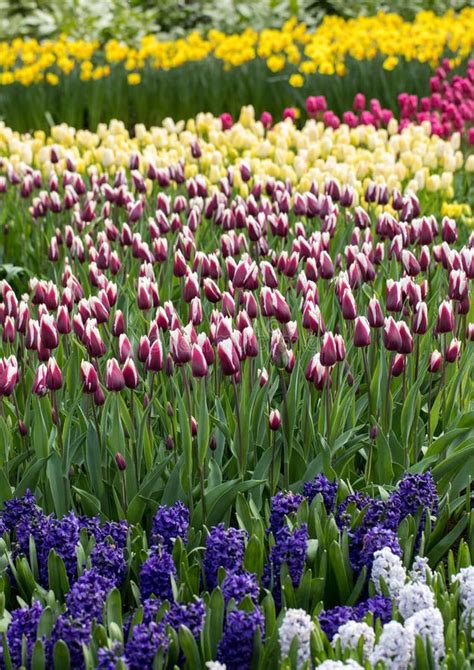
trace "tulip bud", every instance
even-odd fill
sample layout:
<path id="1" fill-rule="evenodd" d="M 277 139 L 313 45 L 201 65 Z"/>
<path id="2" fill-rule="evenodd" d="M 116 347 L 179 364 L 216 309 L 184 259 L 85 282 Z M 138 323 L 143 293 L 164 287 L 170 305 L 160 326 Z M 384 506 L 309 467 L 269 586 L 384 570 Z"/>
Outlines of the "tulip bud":
<path id="1" fill-rule="evenodd" d="M 98 380 L 97 371 L 91 363 L 87 361 L 81 361 L 81 377 L 83 388 L 85 393 L 95 393 L 98 387 Z"/>
<path id="2" fill-rule="evenodd" d="M 191 432 L 192 437 L 196 437 L 198 433 L 198 423 L 194 416 L 191 416 L 190 420 L 190 424 Z"/>
<path id="3" fill-rule="evenodd" d="M 172 451 L 174 447 L 174 441 L 172 436 L 168 435 L 165 439 L 165 447 L 168 451 Z"/>
<path id="4" fill-rule="evenodd" d="M 443 359 L 442 355 L 438 350 L 434 350 L 431 354 L 429 360 L 428 366 L 428 370 L 430 373 L 434 373 L 438 372 L 441 366 Z"/>
<path id="5" fill-rule="evenodd" d="M 354 320 L 357 315 L 357 308 L 354 296 L 351 289 L 346 289 L 342 296 L 341 303 L 342 315 L 345 320 Z"/>
<path id="6" fill-rule="evenodd" d="M 123 471 L 126 469 L 126 462 L 123 456 L 119 451 L 115 455 L 115 460 L 118 470 Z"/>
<path id="7" fill-rule="evenodd" d="M 259 384 L 261 388 L 267 384 L 269 376 L 268 372 L 265 368 L 261 370 L 259 368 L 257 375 L 259 379 Z"/>
<path id="8" fill-rule="evenodd" d="M 62 387 L 63 383 L 63 379 L 61 371 L 55 359 L 52 356 L 48 361 L 46 375 L 46 385 L 49 390 L 53 391 L 57 391 Z"/>
<path id="9" fill-rule="evenodd" d="M 384 317 L 379 301 L 374 297 L 369 300 L 367 318 L 369 323 L 372 328 L 379 328 L 383 327 L 385 322 Z"/>
<path id="10" fill-rule="evenodd" d="M 402 308 L 403 302 L 402 292 L 400 283 L 389 279 L 386 284 L 387 291 L 386 302 L 386 307 L 388 311 L 395 312 L 400 312 Z"/>
<path id="11" fill-rule="evenodd" d="M 280 428 L 281 424 L 281 418 L 279 410 L 275 409 L 274 409 L 270 411 L 269 420 L 269 426 L 272 431 L 276 431 Z"/>
<path id="12" fill-rule="evenodd" d="M 410 354 L 413 350 L 413 338 L 410 331 L 408 325 L 404 321 L 400 321 L 397 325 L 399 331 L 401 343 L 400 345 L 399 352 L 403 354 Z"/>
<path id="13" fill-rule="evenodd" d="M 371 338 L 370 327 L 368 320 L 364 317 L 356 317 L 354 325 L 354 347 L 365 347 L 369 346 L 371 342 Z"/>
<path id="14" fill-rule="evenodd" d="M 326 367 L 330 367 L 334 365 L 337 361 L 337 355 L 336 342 L 334 336 L 331 332 L 326 332 L 323 337 L 320 354 L 320 363 Z"/>
<path id="15" fill-rule="evenodd" d="M 40 336 L 43 346 L 49 349 L 53 349 L 57 347 L 59 343 L 59 339 L 58 332 L 54 318 L 52 315 L 45 314 L 41 317 L 40 326 Z"/>
<path id="16" fill-rule="evenodd" d="M 420 302 L 416 305 L 415 312 L 413 323 L 413 332 L 419 335 L 426 333 L 428 326 L 428 311 L 426 303 Z"/>
<path id="17" fill-rule="evenodd" d="M 198 344 L 193 344 L 192 348 L 191 361 L 192 375 L 199 378 L 207 376 L 208 372 L 208 365 L 205 357 L 201 348 Z"/>
<path id="18" fill-rule="evenodd" d="M 436 325 L 436 332 L 439 334 L 446 333 L 454 331 L 455 324 L 453 310 L 450 302 L 445 300 L 440 304 L 438 311 L 438 315 Z"/>
<path id="19" fill-rule="evenodd" d="M 238 354 L 231 339 L 226 339 L 219 342 L 217 348 L 222 370 L 224 375 L 233 375 L 240 371 L 240 362 Z"/>
<path id="20" fill-rule="evenodd" d="M 391 375 L 394 377 L 400 376 L 403 372 L 405 368 L 406 364 L 406 358 L 403 354 L 397 353 L 394 357 L 392 364 L 391 371 Z"/>
<path id="21" fill-rule="evenodd" d="M 122 371 L 124 381 L 126 386 L 130 389 L 136 389 L 139 383 L 139 376 L 133 359 L 129 357 L 125 362 Z"/>
<path id="22" fill-rule="evenodd" d="M 107 361 L 106 368 L 105 382 L 106 388 L 110 391 L 118 392 L 122 390 L 125 386 L 125 380 L 122 372 L 116 359 L 112 358 Z"/>
<path id="23" fill-rule="evenodd" d="M 458 359 L 460 355 L 461 343 L 457 338 L 453 338 L 446 349 L 445 356 L 445 360 L 449 363 L 454 363 Z"/>
<path id="24" fill-rule="evenodd" d="M 399 352 L 401 345 L 401 338 L 399 330 L 397 324 L 392 317 L 390 317 L 385 320 L 384 335 L 384 345 L 387 350 L 392 351 Z"/>

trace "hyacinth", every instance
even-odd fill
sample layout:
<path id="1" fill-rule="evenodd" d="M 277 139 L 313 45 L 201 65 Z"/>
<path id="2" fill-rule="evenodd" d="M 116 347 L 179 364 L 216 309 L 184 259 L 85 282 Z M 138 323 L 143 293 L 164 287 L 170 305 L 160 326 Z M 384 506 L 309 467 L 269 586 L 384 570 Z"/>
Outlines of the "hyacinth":
<path id="1" fill-rule="evenodd" d="M 71 618 L 77 621 L 92 621 L 94 618 L 99 624 L 102 620 L 103 607 L 108 594 L 114 585 L 114 581 L 108 577 L 100 574 L 96 569 L 85 571 L 78 579 L 66 596 L 66 603 L 67 611 Z"/>
<path id="2" fill-rule="evenodd" d="M 141 670 L 152 667 L 155 656 L 160 649 L 166 654 L 169 645 L 169 641 L 165 631 L 165 625 L 152 622 L 148 624 L 136 624 L 125 646 L 125 656 L 128 670 Z"/>
<path id="3" fill-rule="evenodd" d="M 358 604 L 354 609 L 354 620 L 358 621 L 362 619 L 370 612 L 375 620 L 379 619 L 383 625 L 385 623 L 392 619 L 392 601 L 390 598 L 380 595 L 376 595 Z"/>
<path id="4" fill-rule="evenodd" d="M 325 633 L 326 637 L 331 641 L 337 633 L 339 628 L 346 623 L 350 621 L 355 621 L 356 613 L 354 608 L 350 606 L 337 606 L 328 610 L 322 610 L 319 615 L 318 618 L 321 630 Z"/>
<path id="5" fill-rule="evenodd" d="M 289 515 L 292 513 L 296 512 L 299 506 L 304 499 L 302 495 L 289 492 L 279 492 L 272 498 L 271 503 L 270 528 L 271 532 L 275 535 L 281 528 L 285 522 L 285 516 Z"/>
<path id="6" fill-rule="evenodd" d="M 405 621 L 405 630 L 409 635 L 420 636 L 424 643 L 429 639 L 436 666 L 437 668 L 445 653 L 444 624 L 441 612 L 438 608 L 431 607 L 417 612 Z"/>
<path id="7" fill-rule="evenodd" d="M 34 538 L 38 562 L 40 577 L 40 583 L 45 587 L 48 582 L 48 555 L 53 548 L 64 562 L 69 579 L 72 583 L 76 579 L 77 561 L 76 549 L 79 541 L 80 528 L 78 520 L 72 512 L 61 519 L 56 519 L 53 515 L 47 516 L 41 513 L 30 517 L 26 516 L 19 520 L 16 527 L 16 535 L 19 548 L 22 553 L 29 555 L 30 536 Z"/>
<path id="8" fill-rule="evenodd" d="M 152 528 L 152 536 L 156 542 L 161 543 L 171 553 L 174 542 L 179 536 L 185 544 L 187 541 L 189 522 L 189 510 L 180 500 L 171 506 L 163 505 L 159 507 L 153 519 Z"/>
<path id="9" fill-rule="evenodd" d="M 207 670 L 226 670 L 226 665 L 221 663 L 218 661 L 208 661 L 207 663 L 206 661 L 206 666 Z"/>
<path id="10" fill-rule="evenodd" d="M 387 506 L 399 514 L 400 520 L 409 515 L 415 515 L 420 509 L 436 514 L 438 505 L 438 497 L 434 480 L 431 471 L 421 474 L 415 474 L 407 473 L 399 483 L 396 491 L 392 493 L 388 501 Z M 425 514 L 422 518 L 422 525 L 424 522 Z"/>
<path id="11" fill-rule="evenodd" d="M 142 603 L 143 613 L 142 623 L 147 624 L 155 620 L 162 603 L 161 599 L 154 597 L 145 599 Z"/>
<path id="12" fill-rule="evenodd" d="M 10 532 L 15 530 L 20 520 L 27 518 L 32 518 L 41 513 L 36 506 L 36 501 L 35 497 L 30 490 L 27 490 L 24 496 L 20 498 L 15 498 L 5 501 L 3 509 L 1 513 L 1 519 L 6 529 Z"/>
<path id="13" fill-rule="evenodd" d="M 204 603 L 202 599 L 196 597 L 195 601 L 187 604 L 172 603 L 170 609 L 165 615 L 162 622 L 169 625 L 177 632 L 179 632 L 179 628 L 182 624 L 187 627 L 195 638 L 198 639 L 204 625 L 206 611 Z"/>
<path id="14" fill-rule="evenodd" d="M 373 629 L 364 622 L 349 621 L 340 626 L 337 633 L 332 640 L 332 644 L 335 645 L 339 642 L 343 651 L 357 651 L 360 639 L 363 638 L 363 656 L 366 661 L 372 653 L 375 641 L 375 633 Z"/>
<path id="15" fill-rule="evenodd" d="M 165 550 L 153 546 L 149 556 L 142 565 L 140 572 L 140 591 L 142 598 L 149 598 L 152 594 L 163 600 L 172 600 L 172 585 L 171 578 L 177 579 L 176 567 L 175 567 L 172 556 Z"/>
<path id="16" fill-rule="evenodd" d="M 435 603 L 434 594 L 426 584 L 417 582 L 413 583 L 408 583 L 403 586 L 396 597 L 397 609 L 403 618 L 407 619 L 417 612 L 421 610 L 434 607 Z"/>
<path id="17" fill-rule="evenodd" d="M 98 573 L 112 580 L 115 586 L 120 587 L 125 577 L 126 571 L 126 564 L 123 549 L 115 545 L 108 541 L 103 541 L 96 544 L 90 555 L 92 568 Z"/>
<path id="18" fill-rule="evenodd" d="M 380 662 L 385 670 L 406 670 L 412 660 L 414 649 L 414 636 L 406 630 L 403 625 L 395 621 L 390 621 L 384 625 L 382 632 L 376 645 L 370 657 L 370 662 L 373 666 Z"/>
<path id="19" fill-rule="evenodd" d="M 126 544 L 129 526 L 127 520 L 113 521 L 108 521 L 102 524 L 98 517 L 88 517 L 80 515 L 78 518 L 80 528 L 86 530 L 89 534 L 95 538 L 97 544 L 112 540 L 117 547 L 123 549 Z"/>
<path id="20" fill-rule="evenodd" d="M 26 639 L 26 655 L 30 662 L 33 647 L 37 637 L 38 624 L 43 611 L 43 607 L 39 601 L 35 601 L 31 607 L 21 608 L 17 609 L 12 612 L 12 617 L 7 632 L 7 640 L 11 658 L 14 667 L 20 667 L 22 664 L 22 651 L 23 639 Z"/>
<path id="21" fill-rule="evenodd" d="M 299 583 L 303 573 L 305 562 L 306 552 L 308 541 L 308 532 L 306 524 L 302 524 L 301 528 L 295 528 L 292 532 L 287 526 L 283 526 L 275 535 L 275 544 L 271 549 L 269 559 L 265 567 L 262 579 L 262 584 L 267 588 L 272 587 L 275 601 L 279 606 L 280 603 L 280 582 L 281 568 L 284 563 L 287 565 L 289 575 L 293 585 L 296 587 Z"/>
<path id="22" fill-rule="evenodd" d="M 225 604 L 227 605 L 231 599 L 234 599 L 237 605 L 247 596 L 256 604 L 258 600 L 260 588 L 255 574 L 244 571 L 229 574 L 224 579 L 221 586 Z"/>
<path id="23" fill-rule="evenodd" d="M 285 614 L 279 629 L 279 640 L 281 655 L 283 659 L 289 655 L 292 642 L 296 638 L 298 643 L 297 660 L 297 667 L 300 668 L 306 661 L 310 660 L 311 656 L 310 640 L 314 625 L 309 615 L 303 609 L 288 609 Z"/>
<path id="24" fill-rule="evenodd" d="M 469 566 L 461 569 L 456 575 L 452 576 L 452 582 L 457 582 L 459 585 L 460 602 L 466 617 L 469 618 L 474 611 L 474 566 Z"/>
<path id="25" fill-rule="evenodd" d="M 250 668 L 253 652 L 255 634 L 258 630 L 262 638 L 264 633 L 264 618 L 260 609 L 256 606 L 253 611 L 232 610 L 227 616 L 222 637 L 218 646 L 217 659 L 221 662 L 225 664 L 227 670 L 246 670 Z"/>
<path id="26" fill-rule="evenodd" d="M 382 594 L 382 581 L 387 587 L 391 597 L 396 597 L 404 585 L 407 577 L 406 572 L 399 555 L 393 553 L 389 547 L 385 547 L 375 552 L 372 565 L 371 574 L 371 578 L 378 593 Z"/>
<path id="27" fill-rule="evenodd" d="M 231 527 L 226 530 L 223 523 L 212 528 L 206 541 L 206 549 L 203 564 L 205 575 L 207 590 L 213 590 L 217 584 L 217 577 L 219 568 L 222 567 L 228 572 L 236 572 L 241 569 L 244 556 L 246 535 L 245 531 Z"/>
<path id="28" fill-rule="evenodd" d="M 319 670 L 363 670 L 362 666 L 351 658 L 346 661 L 341 661 L 327 660 L 317 666 Z"/>
<path id="29" fill-rule="evenodd" d="M 365 565 L 370 569 L 374 558 L 374 554 L 381 549 L 388 547 L 394 555 L 401 556 L 401 550 L 396 533 L 382 526 L 376 526 L 369 529 L 363 537 L 361 550 L 358 558 L 357 565 L 359 568 Z"/>
<path id="30" fill-rule="evenodd" d="M 314 498 L 319 494 L 322 496 L 325 508 L 328 514 L 333 511 L 337 492 L 338 485 L 338 481 L 330 482 L 329 480 L 324 474 L 320 473 L 315 476 L 314 479 L 304 483 L 303 490 L 303 494 L 307 497 L 310 504 Z"/>
<path id="31" fill-rule="evenodd" d="M 356 492 L 346 497 L 342 503 L 338 507 L 336 513 L 336 522 L 340 529 L 349 526 L 351 522 L 351 517 L 347 511 L 348 507 L 353 504 L 358 512 L 362 510 L 372 502 L 372 498 L 360 492 Z"/>
<path id="32" fill-rule="evenodd" d="M 417 582 L 426 583 L 427 581 L 432 579 L 433 575 L 431 568 L 429 566 L 427 557 L 416 556 L 413 561 L 412 566 L 408 574 L 409 578 L 412 582 Z"/>
<path id="33" fill-rule="evenodd" d="M 125 662 L 125 658 L 123 654 L 122 646 L 118 643 L 114 643 L 111 648 L 100 648 L 97 653 L 98 659 L 96 670 L 116 670 L 117 664 L 120 661 Z"/>
<path id="34" fill-rule="evenodd" d="M 52 659 L 53 650 L 57 641 L 62 640 L 68 648 L 71 662 L 71 668 L 82 670 L 84 667 L 84 657 L 82 645 L 89 643 L 91 635 L 91 628 L 90 621 L 74 621 L 64 613 L 57 620 L 52 632 L 51 639 L 49 646 L 49 658 Z M 52 660 L 49 667 L 52 667 Z"/>

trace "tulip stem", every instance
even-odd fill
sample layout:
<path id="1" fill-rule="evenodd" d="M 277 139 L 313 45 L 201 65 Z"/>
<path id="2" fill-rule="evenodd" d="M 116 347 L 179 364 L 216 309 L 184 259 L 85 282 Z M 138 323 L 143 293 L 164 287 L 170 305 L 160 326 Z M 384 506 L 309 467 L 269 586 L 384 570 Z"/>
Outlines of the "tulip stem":
<path id="1" fill-rule="evenodd" d="M 387 384 L 386 395 L 386 401 L 384 410 L 385 412 L 385 425 L 387 434 L 390 428 L 390 411 L 389 407 L 390 401 L 390 390 L 392 378 L 392 369 L 394 356 L 393 352 L 390 352 Z"/>
<path id="2" fill-rule="evenodd" d="M 240 474 L 243 479 L 245 472 L 244 461 L 243 444 L 240 411 L 240 407 L 236 383 L 235 379 L 235 375 L 232 375 L 232 380 L 234 391 L 236 410 L 237 429 L 239 442 L 239 464 Z"/>
<path id="3" fill-rule="evenodd" d="M 367 387 L 368 405 L 368 412 L 369 430 L 371 426 L 372 407 L 371 390 L 371 382 L 370 378 L 368 361 L 367 354 L 365 347 L 362 350 L 362 354 L 365 374 Z"/>

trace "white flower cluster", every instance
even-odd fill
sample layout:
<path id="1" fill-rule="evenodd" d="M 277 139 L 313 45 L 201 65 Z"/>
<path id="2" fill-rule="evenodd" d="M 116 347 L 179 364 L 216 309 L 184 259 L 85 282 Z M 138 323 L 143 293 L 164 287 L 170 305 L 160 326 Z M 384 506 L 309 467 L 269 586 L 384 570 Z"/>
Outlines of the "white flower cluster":
<path id="1" fill-rule="evenodd" d="M 340 626 L 337 633 L 334 637 L 332 643 L 334 646 L 339 640 L 342 650 L 357 651 L 360 639 L 363 638 L 363 654 L 364 660 L 368 659 L 373 650 L 375 639 L 375 633 L 373 629 L 364 622 L 349 621 Z"/>
<path id="2" fill-rule="evenodd" d="M 402 617 L 406 620 L 418 611 L 429 608 L 433 608 L 435 604 L 434 594 L 427 585 L 420 582 L 406 583 L 400 590 L 396 599 L 397 607 Z"/>
<path id="3" fill-rule="evenodd" d="M 405 630 L 411 635 L 416 636 L 420 636 L 424 643 L 429 639 L 436 667 L 438 667 L 440 661 L 445 654 L 444 623 L 440 610 L 436 608 L 432 607 L 417 612 L 405 621 Z"/>
<path id="4" fill-rule="evenodd" d="M 226 670 L 226 665 L 221 663 L 218 661 L 209 661 L 205 663 L 208 670 Z"/>
<path id="5" fill-rule="evenodd" d="M 370 663 L 374 666 L 380 661 L 386 670 L 406 670 L 412 658 L 414 646 L 414 639 L 412 635 L 408 634 L 403 625 L 396 621 L 392 621 L 384 625 L 381 635 L 370 657 Z"/>
<path id="6" fill-rule="evenodd" d="M 321 664 L 317 666 L 319 670 L 363 670 L 362 666 L 353 660 L 350 659 L 345 662 L 341 661 L 327 660 Z"/>
<path id="7" fill-rule="evenodd" d="M 282 657 L 287 657 L 290 652 L 291 645 L 295 637 L 298 641 L 297 664 L 299 669 L 311 657 L 310 640 L 312 631 L 314 626 L 310 616 L 302 609 L 288 609 L 279 628 L 279 641 Z"/>
<path id="8" fill-rule="evenodd" d="M 474 566 L 470 566 L 465 568 L 461 568 L 460 572 L 452 577 L 452 582 L 459 582 L 460 602 L 464 610 L 469 613 L 474 612 Z"/>
<path id="9" fill-rule="evenodd" d="M 385 583 L 392 598 L 396 598 L 404 585 L 407 577 L 405 569 L 400 558 L 394 554 L 388 547 L 384 548 L 375 552 L 371 575 L 372 580 L 378 593 L 381 594 L 382 590 L 381 579 Z"/>
<path id="10" fill-rule="evenodd" d="M 412 567 L 409 573 L 409 579 L 413 582 L 420 582 L 425 583 L 433 578 L 433 574 L 431 569 L 429 566 L 427 557 L 416 556 L 413 562 Z"/>

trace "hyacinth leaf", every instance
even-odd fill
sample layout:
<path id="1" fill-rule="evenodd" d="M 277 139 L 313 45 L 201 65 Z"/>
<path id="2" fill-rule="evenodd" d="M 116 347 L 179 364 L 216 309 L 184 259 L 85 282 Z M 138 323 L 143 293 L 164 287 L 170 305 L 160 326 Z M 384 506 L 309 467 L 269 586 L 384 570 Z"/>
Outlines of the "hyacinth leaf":
<path id="1" fill-rule="evenodd" d="M 467 526 L 468 518 L 464 515 L 458 522 L 450 532 L 449 532 L 441 539 L 437 543 L 429 552 L 428 556 L 430 561 L 431 561 L 436 565 L 454 544 L 461 535 Z"/>
<path id="2" fill-rule="evenodd" d="M 215 658 L 219 642 L 221 638 L 224 620 L 224 599 L 220 588 L 215 588 L 210 597 L 208 613 L 205 620 L 204 625 L 203 637 L 204 641 L 204 654 L 205 660 L 211 660 Z"/>
<path id="3" fill-rule="evenodd" d="M 121 632 L 122 628 L 122 602 L 120 592 L 117 588 L 113 588 L 110 592 L 107 598 L 106 604 L 106 608 L 107 622 L 110 630 L 111 624 L 115 624 Z"/>
<path id="4" fill-rule="evenodd" d="M 11 657 L 5 633 L 2 631 L 2 659 L 5 665 L 5 670 L 14 670 L 12 664 Z"/>
<path id="5" fill-rule="evenodd" d="M 53 629 L 54 625 L 54 620 L 53 613 L 51 607 L 47 606 L 44 609 L 41 615 L 38 625 L 38 629 L 37 633 L 38 639 L 44 638 L 49 638 Z"/>
<path id="6" fill-rule="evenodd" d="M 30 601 L 33 594 L 37 587 L 36 581 L 26 558 L 17 558 L 15 563 L 16 573 L 16 581 L 19 587 L 20 592 L 25 601 Z"/>
<path id="7" fill-rule="evenodd" d="M 48 401 L 45 399 L 39 399 L 35 397 L 32 397 L 33 411 L 33 422 L 34 426 L 33 431 L 35 452 L 38 460 L 47 458 L 49 454 L 49 440 L 50 432 L 47 428 L 43 412 L 44 403 Z"/>
<path id="8" fill-rule="evenodd" d="M 208 508 L 207 517 L 208 525 L 215 525 L 224 519 L 239 492 L 245 493 L 266 483 L 264 480 L 249 480 L 242 482 L 234 480 L 223 483 L 217 486 L 206 494 L 206 503 Z M 199 502 L 195 510 L 192 520 L 192 524 L 198 527 L 202 524 L 202 504 Z"/>
<path id="9" fill-rule="evenodd" d="M 31 656 L 31 665 L 32 669 L 37 670 L 43 670 L 46 666 L 45 655 L 45 651 L 43 643 L 41 639 L 37 639 L 34 644 Z"/>
<path id="10" fill-rule="evenodd" d="M 86 436 L 85 461 L 89 478 L 92 488 L 91 494 L 92 492 L 96 498 L 100 499 L 103 494 L 102 469 L 102 460 L 103 456 L 100 450 L 98 437 L 95 426 L 91 423 L 89 423 Z"/>
<path id="11" fill-rule="evenodd" d="M 53 548 L 51 549 L 48 556 L 48 584 L 50 589 L 55 593 L 57 598 L 63 602 L 65 594 L 69 591 L 69 582 L 65 566 L 63 561 Z"/>
<path id="12" fill-rule="evenodd" d="M 199 399 L 198 426 L 198 434 L 197 438 L 198 446 L 198 459 L 199 467 L 202 468 L 205 462 L 209 443 L 210 428 L 209 425 L 209 417 L 207 403 L 205 381 L 201 380 L 198 391 Z"/>
<path id="13" fill-rule="evenodd" d="M 189 668 L 200 668 L 202 664 L 197 643 L 189 629 L 182 624 L 179 629 L 179 644 L 185 655 L 187 664 Z"/>
<path id="14" fill-rule="evenodd" d="M 70 665 L 70 657 L 69 650 L 67 646 L 64 641 L 59 640 L 54 644 L 53 654 L 53 658 L 54 666 L 55 670 L 69 670 L 71 666 Z"/>
<path id="15" fill-rule="evenodd" d="M 329 556 L 330 564 L 336 578 L 337 589 L 342 602 L 346 602 L 350 595 L 351 591 L 351 579 L 349 573 L 348 575 L 346 560 L 343 555 L 341 548 L 337 541 L 333 540 L 329 546 Z"/>

